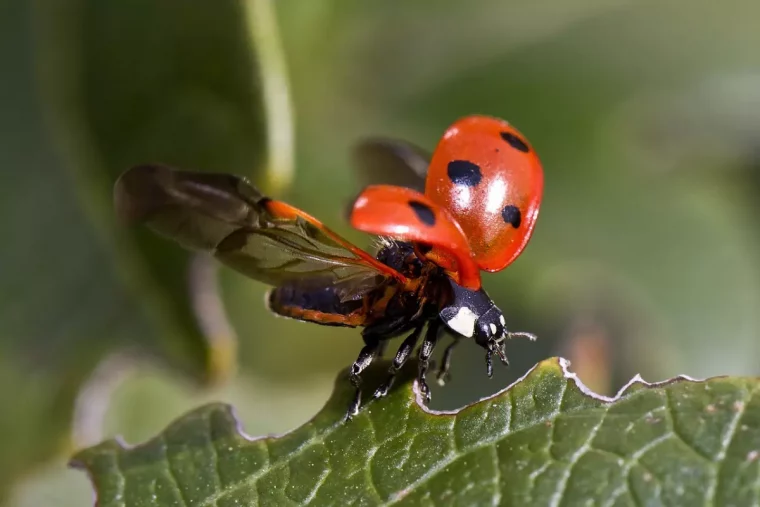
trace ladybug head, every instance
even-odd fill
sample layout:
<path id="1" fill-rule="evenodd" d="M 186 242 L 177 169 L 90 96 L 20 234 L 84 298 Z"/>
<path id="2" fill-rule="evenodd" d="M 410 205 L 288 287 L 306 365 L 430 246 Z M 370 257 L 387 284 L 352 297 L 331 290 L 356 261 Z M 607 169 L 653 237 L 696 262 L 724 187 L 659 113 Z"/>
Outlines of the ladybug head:
<path id="1" fill-rule="evenodd" d="M 444 323 L 452 330 L 462 336 L 474 338 L 477 343 L 485 348 L 493 350 L 496 345 L 502 342 L 506 335 L 505 320 L 501 311 L 482 288 L 476 291 L 465 288 L 450 280 L 453 296 L 449 304 L 442 309 L 439 314 Z"/>
<path id="2" fill-rule="evenodd" d="M 509 332 L 506 328 L 504 315 L 482 288 L 476 291 L 461 287 L 450 279 L 453 295 L 450 303 L 439 312 L 440 319 L 453 331 L 462 336 L 474 338 L 477 344 L 486 349 L 486 359 L 489 377 L 492 373 L 492 357 L 495 353 L 504 365 L 508 364 L 505 349 L 506 338 L 521 336 L 536 340 L 535 336 L 529 333 L 519 332 Z"/>
<path id="3" fill-rule="evenodd" d="M 505 319 L 500 309 L 492 304 L 491 308 L 479 317 L 475 326 L 475 332 L 474 336 L 476 343 L 487 348 L 489 344 L 492 346 L 496 343 L 502 343 L 507 333 L 505 326 Z"/>

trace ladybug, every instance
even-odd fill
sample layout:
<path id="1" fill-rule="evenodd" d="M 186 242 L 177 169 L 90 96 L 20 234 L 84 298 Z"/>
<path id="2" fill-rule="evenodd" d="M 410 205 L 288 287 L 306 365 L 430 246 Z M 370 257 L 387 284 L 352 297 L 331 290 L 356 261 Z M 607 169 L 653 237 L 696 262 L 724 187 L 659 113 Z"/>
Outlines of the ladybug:
<path id="1" fill-rule="evenodd" d="M 361 403 L 361 373 L 383 352 L 390 339 L 406 334 L 393 360 L 387 380 L 376 389 L 374 397 L 386 396 L 397 374 L 420 342 L 418 384 L 426 403 L 430 400 L 427 376 L 432 353 L 444 330 L 453 336 L 436 375 L 441 386 L 447 381 L 453 348 L 463 339 L 470 338 L 485 349 L 487 376 L 492 376 L 494 354 L 506 365 L 505 339 L 520 336 L 535 340 L 531 333 L 507 331 L 504 315 L 482 288 L 480 272 L 498 272 L 515 260 L 526 247 L 536 223 L 543 190 L 543 171 L 540 161 L 525 137 L 507 122 L 491 117 L 475 115 L 462 118 L 448 128 L 432 154 L 401 140 L 375 138 L 361 141 L 354 152 L 354 166 L 365 186 L 351 205 L 349 219 L 353 228 L 378 236 L 379 247 L 375 256 L 346 241 L 315 218 L 285 202 L 269 199 L 243 178 L 231 175 L 185 171 L 151 163 L 130 168 L 115 183 L 114 199 L 117 215 L 128 223 L 141 223 L 191 249 L 211 252 L 219 261 L 243 274 L 272 286 L 266 297 L 268 308 L 277 315 L 324 325 L 362 327 L 364 345 L 348 375 L 357 392 L 347 411 L 348 420 L 358 413 Z M 375 181 L 381 175 L 385 183 Z"/>

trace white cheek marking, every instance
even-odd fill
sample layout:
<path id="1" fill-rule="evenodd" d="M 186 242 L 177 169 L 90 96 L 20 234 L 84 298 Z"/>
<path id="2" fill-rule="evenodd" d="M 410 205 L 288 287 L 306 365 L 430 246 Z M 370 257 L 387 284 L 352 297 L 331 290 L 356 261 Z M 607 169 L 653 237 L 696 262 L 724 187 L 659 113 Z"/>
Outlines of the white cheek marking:
<path id="1" fill-rule="evenodd" d="M 500 324 L 501 322 L 502 326 L 505 326 L 506 324 L 505 319 L 503 315 L 500 315 L 499 320 L 500 318 Z"/>
<path id="2" fill-rule="evenodd" d="M 495 324 L 491 323 L 490 322 L 489 326 L 492 334 L 496 334 L 497 330 L 497 328 Z"/>
<path id="3" fill-rule="evenodd" d="M 462 307 L 454 317 L 447 322 L 447 325 L 453 330 L 466 337 L 472 337 L 474 333 L 474 329 L 477 316 L 468 308 Z"/>

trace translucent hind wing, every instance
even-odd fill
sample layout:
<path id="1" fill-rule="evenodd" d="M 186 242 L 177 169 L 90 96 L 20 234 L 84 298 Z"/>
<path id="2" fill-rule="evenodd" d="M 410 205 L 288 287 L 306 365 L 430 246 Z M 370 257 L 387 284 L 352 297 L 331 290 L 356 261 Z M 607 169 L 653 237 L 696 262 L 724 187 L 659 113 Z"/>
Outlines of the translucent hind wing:
<path id="1" fill-rule="evenodd" d="M 160 165 L 141 165 L 126 171 L 115 185 L 115 207 L 120 218 L 129 223 L 141 223 L 190 249 L 206 251 L 217 257 L 220 261 L 247 276 L 273 286 L 277 286 L 297 280 L 306 285 L 333 284 L 344 297 L 353 297 L 389 278 L 405 281 L 402 275 L 342 238 L 311 216 L 285 203 L 267 198 L 246 180 L 237 176 L 183 171 Z"/>
<path id="2" fill-rule="evenodd" d="M 116 182 L 114 189 L 114 203 L 117 216 L 128 224 L 144 224 L 163 236 L 170 238 L 191 249 L 211 251 L 229 234 L 242 227 L 257 227 L 265 212 L 260 203 L 265 197 L 245 179 L 231 175 L 182 171 L 160 165 L 140 165 L 125 171 Z"/>
<path id="3" fill-rule="evenodd" d="M 414 189 L 423 193 L 431 154 L 427 151 L 413 144 L 402 140 L 386 138 L 368 138 L 358 143 L 354 149 L 353 158 L 353 166 L 362 187 L 377 184 L 390 184 Z"/>

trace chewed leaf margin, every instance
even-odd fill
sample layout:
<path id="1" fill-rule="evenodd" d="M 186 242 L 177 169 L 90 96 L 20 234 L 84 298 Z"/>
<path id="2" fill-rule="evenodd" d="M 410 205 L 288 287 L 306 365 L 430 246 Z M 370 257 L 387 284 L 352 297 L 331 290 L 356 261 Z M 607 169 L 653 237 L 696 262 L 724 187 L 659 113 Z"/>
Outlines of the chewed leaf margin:
<path id="1" fill-rule="evenodd" d="M 594 498 L 610 505 L 640 502 L 701 504 L 724 501 L 758 501 L 758 490 L 745 485 L 759 483 L 760 404 L 757 379 L 718 377 L 701 381 L 682 376 L 651 385 L 636 376 L 613 397 L 603 397 L 588 390 L 560 357 L 542 361 L 513 384 L 495 394 L 454 412 L 432 411 L 421 405 L 416 383 L 407 380 L 385 399 L 369 403 L 350 424 L 342 421 L 351 390 L 343 372 L 326 407 L 302 427 L 280 436 L 253 438 L 245 434 L 230 405 L 214 404 L 199 408 L 171 424 L 159 437 L 134 448 L 114 439 L 76 454 L 71 465 L 87 470 L 98 493 L 99 507 L 129 505 L 124 498 L 154 498 L 134 505 L 198 505 L 311 503 L 315 505 L 342 505 L 355 502 L 383 505 L 433 503 L 554 505 Z M 385 375 L 383 365 L 369 371 L 374 376 Z"/>

